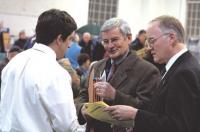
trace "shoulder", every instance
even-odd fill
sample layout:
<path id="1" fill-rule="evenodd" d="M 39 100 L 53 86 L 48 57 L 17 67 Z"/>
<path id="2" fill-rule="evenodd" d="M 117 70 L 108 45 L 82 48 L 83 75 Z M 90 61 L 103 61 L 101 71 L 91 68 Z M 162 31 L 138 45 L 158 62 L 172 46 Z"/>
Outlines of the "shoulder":
<path id="1" fill-rule="evenodd" d="M 123 64 L 123 67 L 128 67 L 126 68 L 134 71 L 140 71 L 140 73 L 154 72 L 158 74 L 159 74 L 159 71 L 154 65 L 143 59 L 138 57 L 135 52 L 131 52 L 131 53 L 127 58 Z"/>

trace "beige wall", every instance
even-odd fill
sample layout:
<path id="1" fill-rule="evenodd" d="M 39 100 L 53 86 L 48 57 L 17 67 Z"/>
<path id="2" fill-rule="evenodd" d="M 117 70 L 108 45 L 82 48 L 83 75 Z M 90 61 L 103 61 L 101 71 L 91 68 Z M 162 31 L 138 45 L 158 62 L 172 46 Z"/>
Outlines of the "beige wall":
<path id="1" fill-rule="evenodd" d="M 133 37 L 133 39 L 140 29 L 145 29 L 149 21 L 158 16 L 163 15 L 171 15 L 179 19 L 185 27 L 186 8 L 186 0 L 119 0 L 118 17 L 122 18 L 126 20 L 127 20 L 130 25 L 132 30 Z"/>
<path id="2" fill-rule="evenodd" d="M 52 8 L 56 8 L 65 10 L 73 16 L 79 27 L 83 26 L 83 25 L 87 24 L 88 16 L 88 12 L 89 0 L 0 0 L 0 21 L 3 20 L 5 26 L 10 27 L 11 31 L 11 34 L 17 35 L 21 29 L 25 29 L 29 35 L 33 34 L 35 27 L 38 15 L 45 10 Z M 130 25 L 132 29 L 133 39 L 137 33 L 141 29 L 145 29 L 149 21 L 157 16 L 166 14 L 176 16 L 185 26 L 186 8 L 186 0 L 119 0 L 118 17 L 125 19 Z"/>
<path id="3" fill-rule="evenodd" d="M 38 16 L 44 11 L 51 8 L 56 8 L 61 9 L 66 11 L 73 16 L 78 26 L 79 27 L 86 24 L 87 23 L 88 13 L 88 9 L 89 1 L 87 0 L 0 0 L 0 21 L 4 21 L 4 25 L 5 27 L 9 27 L 12 35 L 18 35 L 19 30 L 25 29 L 28 35 L 32 35 L 34 32 Z"/>

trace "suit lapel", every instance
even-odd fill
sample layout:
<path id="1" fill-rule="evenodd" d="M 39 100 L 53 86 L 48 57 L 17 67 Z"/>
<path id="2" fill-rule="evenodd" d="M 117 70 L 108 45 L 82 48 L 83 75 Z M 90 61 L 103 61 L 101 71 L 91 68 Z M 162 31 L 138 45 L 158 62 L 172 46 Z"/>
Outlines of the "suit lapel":
<path id="1" fill-rule="evenodd" d="M 106 66 L 106 61 L 107 63 L 108 59 L 104 59 L 101 64 L 100 62 L 99 65 L 95 67 L 95 72 L 94 76 L 97 77 L 101 77 L 104 71 Z"/>
<path id="2" fill-rule="evenodd" d="M 187 52 L 183 53 L 174 63 L 170 68 L 166 74 L 163 79 L 164 85 L 166 83 L 172 74 L 174 74 L 174 73 L 179 66 L 180 66 L 183 61 L 189 57 L 190 53 L 188 50 Z"/>
<path id="3" fill-rule="evenodd" d="M 186 51 L 188 52 L 186 52 L 179 57 L 170 68 L 167 72 L 166 74 L 161 81 L 159 87 L 158 92 L 157 90 L 156 95 L 158 95 L 163 91 L 165 91 L 166 87 L 165 86 L 170 78 L 181 64 L 185 59 L 190 56 L 190 52 Z"/>
<path id="4" fill-rule="evenodd" d="M 125 70 L 124 68 L 120 66 L 121 67 L 118 67 L 116 72 L 114 73 L 113 77 L 110 81 L 110 82 L 113 86 L 114 87 L 117 89 L 118 86 L 125 80 L 126 80 L 127 76 L 126 72 L 126 68 Z"/>
<path id="5" fill-rule="evenodd" d="M 110 82 L 114 88 L 115 87 L 117 89 L 118 89 L 121 83 L 125 81 L 128 77 L 127 72 L 128 74 L 129 69 L 130 71 L 132 67 L 133 69 L 133 66 L 137 57 L 135 53 L 136 52 L 131 52 L 128 56 L 124 61 L 124 62 L 119 65 L 116 71 L 113 76 L 113 77 L 110 81 Z"/>

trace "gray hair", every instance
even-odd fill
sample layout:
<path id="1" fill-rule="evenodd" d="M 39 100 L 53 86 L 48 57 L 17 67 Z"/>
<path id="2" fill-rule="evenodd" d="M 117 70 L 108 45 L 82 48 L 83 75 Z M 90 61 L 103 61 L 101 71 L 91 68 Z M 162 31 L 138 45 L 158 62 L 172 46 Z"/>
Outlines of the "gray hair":
<path id="1" fill-rule="evenodd" d="M 185 39 L 185 32 L 183 27 L 180 21 L 174 17 L 173 16 L 163 15 L 164 16 L 160 16 L 151 21 L 152 22 L 158 21 L 159 22 L 159 26 L 162 32 L 164 33 L 168 32 L 172 32 L 176 33 L 176 34 L 178 41 L 183 43 Z"/>
<path id="2" fill-rule="evenodd" d="M 111 30 L 115 28 L 119 28 L 121 33 L 125 36 L 130 35 L 131 35 L 131 31 L 130 27 L 127 22 L 121 19 L 117 18 L 113 18 L 106 20 L 102 27 L 101 26 L 101 30 L 99 31 L 104 32 Z"/>

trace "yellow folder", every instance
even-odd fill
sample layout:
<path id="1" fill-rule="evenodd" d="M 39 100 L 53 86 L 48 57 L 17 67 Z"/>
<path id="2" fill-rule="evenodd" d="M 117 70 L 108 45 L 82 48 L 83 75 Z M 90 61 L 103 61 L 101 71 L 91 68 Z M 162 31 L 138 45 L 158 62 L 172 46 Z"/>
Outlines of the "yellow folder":
<path id="1" fill-rule="evenodd" d="M 99 102 L 87 103 L 86 106 L 86 111 L 89 116 L 95 119 L 105 122 L 115 125 L 117 125 L 127 127 L 132 127 L 133 125 L 133 120 L 124 121 L 120 121 L 113 118 L 112 117 L 109 112 L 103 111 L 103 109 L 107 106 L 108 106 L 105 102 L 101 101 L 97 101 Z"/>

